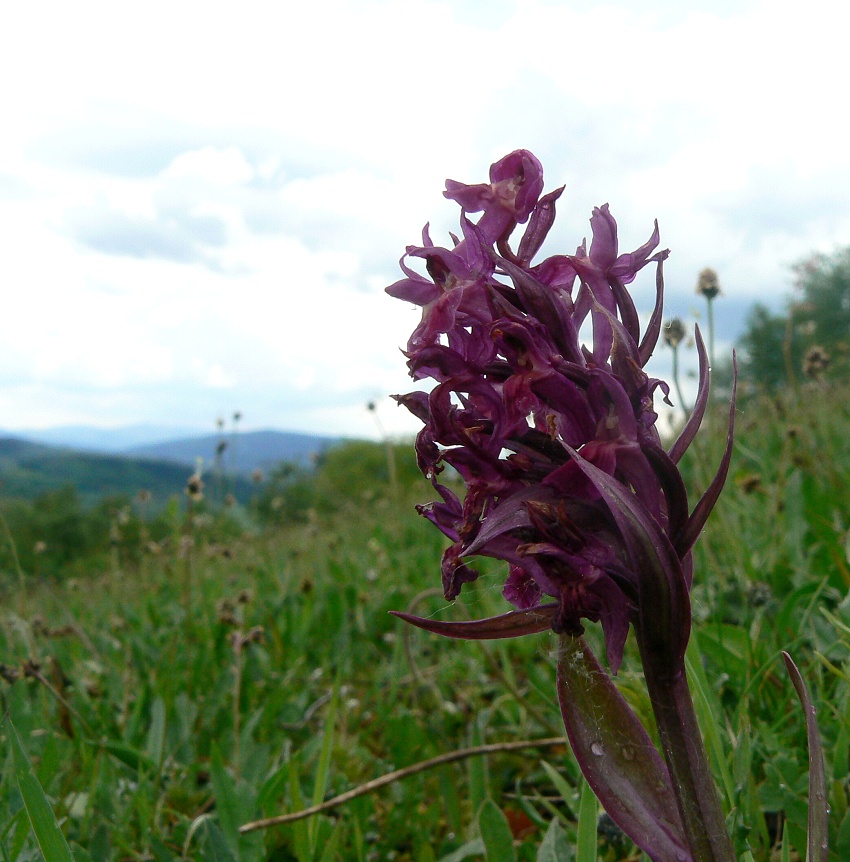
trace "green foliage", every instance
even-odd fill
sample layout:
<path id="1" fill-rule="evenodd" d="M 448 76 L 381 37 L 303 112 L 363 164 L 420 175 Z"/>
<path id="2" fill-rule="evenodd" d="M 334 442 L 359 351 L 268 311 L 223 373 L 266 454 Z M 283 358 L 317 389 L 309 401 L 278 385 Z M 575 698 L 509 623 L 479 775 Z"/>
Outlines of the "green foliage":
<path id="1" fill-rule="evenodd" d="M 0 620 L 0 696 L 28 751 L 32 772 L 76 857 L 321 862 L 395 858 L 399 862 L 440 862 L 499 858 L 545 862 L 576 857 L 612 861 L 640 856 L 596 809 L 566 748 L 495 754 L 422 773 L 310 819 L 242 835 L 237 828 L 246 821 L 300 809 L 412 762 L 475 743 L 547 737 L 564 733 L 554 700 L 554 638 L 547 634 L 496 644 L 447 641 L 401 625 L 387 611 L 479 617 L 505 610 L 498 566 L 487 567 L 451 610 L 434 590 L 439 584 L 440 535 L 412 507 L 432 497 L 427 484 L 408 485 L 400 457 L 393 489 L 383 447 L 374 446 L 359 469 L 353 449 L 317 466 L 304 519 L 282 519 L 267 531 L 250 530 L 201 503 L 189 514 L 176 503 L 156 521 L 134 499 L 105 503 L 88 524 L 107 551 L 80 564 L 74 581 L 41 578 L 20 586 L 10 570 Z M 827 759 L 831 862 L 850 855 L 850 484 L 849 390 L 830 384 L 751 401 L 741 415 L 729 485 L 695 550 L 693 604 L 695 627 L 688 655 L 691 684 L 739 858 L 766 862 L 805 848 L 808 781 L 805 719 L 779 655 L 786 648 L 800 666 L 816 706 Z M 0 846 L 11 861 L 38 857 L 13 769 L 0 776 Z M 723 446 L 719 413 L 682 464 L 693 502 L 706 487 Z M 631 644 L 616 684 L 639 715 L 652 724 Z M 66 494 L 41 505 L 40 514 L 71 525 L 81 506 Z M 146 530 L 161 550 L 132 560 L 125 542 Z M 118 520 L 118 565 L 109 532 Z M 601 644 L 598 626 L 587 625 L 590 642 Z"/>
<path id="2" fill-rule="evenodd" d="M 796 322 L 813 324 L 812 340 L 830 350 L 842 345 L 847 348 L 850 337 L 850 248 L 844 248 L 831 255 L 816 254 L 796 266 L 797 286 L 800 298 L 795 316 Z"/>
<path id="3" fill-rule="evenodd" d="M 408 494 L 411 488 L 418 487 L 428 494 L 428 487 L 418 471 L 412 443 L 379 443 L 355 440 L 342 443 L 329 449 L 321 455 L 312 470 L 285 461 L 272 473 L 252 507 L 260 521 L 267 524 L 282 524 L 307 521 L 312 514 L 332 514 L 354 504 L 368 504 L 387 492 Z"/>
<path id="4" fill-rule="evenodd" d="M 772 392 L 810 376 L 827 379 L 846 380 L 850 369 L 850 247 L 839 250 L 832 255 L 815 254 L 794 266 L 796 295 L 788 303 L 784 314 L 773 315 L 763 304 L 757 304 L 750 314 L 741 341 L 740 376 L 745 388 Z M 825 350 L 828 363 L 824 369 L 806 367 L 805 357 L 814 348 Z M 720 376 L 730 376 L 728 368 Z"/>
<path id="5" fill-rule="evenodd" d="M 776 391 L 787 384 L 789 363 L 795 374 L 802 368 L 802 347 L 798 340 L 788 340 L 788 320 L 786 316 L 772 314 L 766 306 L 758 302 L 749 314 L 744 335 L 740 338 L 741 357 L 739 365 L 740 381 L 763 390 Z"/>

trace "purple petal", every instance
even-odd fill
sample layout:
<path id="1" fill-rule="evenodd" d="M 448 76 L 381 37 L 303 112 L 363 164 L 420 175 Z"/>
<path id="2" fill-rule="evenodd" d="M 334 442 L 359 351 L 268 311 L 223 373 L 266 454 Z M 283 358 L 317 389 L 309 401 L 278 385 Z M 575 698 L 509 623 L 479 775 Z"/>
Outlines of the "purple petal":
<path id="1" fill-rule="evenodd" d="M 601 208 L 595 207 L 590 221 L 592 233 L 592 239 L 589 256 L 592 263 L 604 272 L 616 262 L 618 248 L 617 225 L 615 220 L 609 211 L 609 206 L 606 202 Z"/>
<path id="2" fill-rule="evenodd" d="M 516 565 L 511 565 L 508 578 L 503 589 L 503 597 L 520 610 L 525 610 L 539 605 L 542 592 L 532 575 L 525 569 Z"/>
<path id="3" fill-rule="evenodd" d="M 638 271 L 644 267 L 650 260 L 649 255 L 657 246 L 660 238 L 657 219 L 654 224 L 654 230 L 650 238 L 647 242 L 632 253 L 620 255 L 610 270 L 610 275 L 620 279 L 625 284 L 631 283 Z"/>
<path id="4" fill-rule="evenodd" d="M 581 637 L 562 636 L 557 679 L 558 696 L 565 727 L 574 753 L 584 776 L 614 822 L 655 862 L 692 862 L 678 812 L 668 769 L 643 726 L 602 667 L 585 641 Z"/>
<path id="5" fill-rule="evenodd" d="M 509 154 L 490 167 L 490 179 L 492 184 L 500 190 L 502 198 L 511 204 L 517 222 L 524 223 L 534 208 L 543 189 L 543 167 L 539 160 L 528 150 L 520 149 Z"/>
<path id="6" fill-rule="evenodd" d="M 558 607 L 557 603 L 550 603 L 529 609 L 513 611 L 496 617 L 473 621 L 453 622 L 422 618 L 402 612 L 390 611 L 389 613 L 413 625 L 433 633 L 456 639 L 477 640 L 485 640 L 517 637 L 542 632 L 550 629 L 553 617 Z"/>
<path id="7" fill-rule="evenodd" d="M 469 185 L 454 180 L 446 179 L 444 197 L 457 202 L 465 212 L 475 213 L 484 210 L 493 198 L 492 186 L 488 183 Z"/>

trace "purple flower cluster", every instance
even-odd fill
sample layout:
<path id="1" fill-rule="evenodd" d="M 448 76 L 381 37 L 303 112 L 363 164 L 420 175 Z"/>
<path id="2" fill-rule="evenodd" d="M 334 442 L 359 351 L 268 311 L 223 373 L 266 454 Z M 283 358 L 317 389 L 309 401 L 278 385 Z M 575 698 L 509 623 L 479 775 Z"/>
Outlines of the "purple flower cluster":
<path id="1" fill-rule="evenodd" d="M 422 317 L 404 351 L 413 379 L 436 381 L 430 392 L 418 391 L 396 398 L 424 423 L 415 443 L 419 465 L 441 498 L 418 509 L 452 541 L 441 562 L 446 599 L 454 599 L 478 574 L 468 561 L 479 554 L 509 563 L 504 595 L 519 611 L 443 634 L 465 637 L 512 636 L 551 627 L 557 632 L 581 635 L 583 619 L 602 622 L 610 667 L 618 670 L 630 622 L 678 669 L 690 631 L 691 548 L 722 487 L 729 458 L 691 516 L 677 462 L 695 435 L 708 399 L 708 364 L 699 333 L 700 391 L 692 416 L 675 445 L 667 452 L 659 439 L 653 402 L 658 389 L 666 401 L 668 386 L 644 372 L 661 331 L 665 250 L 659 251 L 658 223 L 646 243 L 631 253 L 619 253 L 616 223 L 606 204 L 592 211 L 590 249 L 583 241 L 574 254 L 557 254 L 532 263 L 553 225 L 560 188 L 543 196 L 542 166 L 532 153 L 518 149 L 490 167 L 490 182 L 472 186 L 447 180 L 445 196 L 461 205 L 461 237 L 453 235 L 451 248 L 434 245 L 426 225 L 421 246 L 409 246 L 406 257 L 424 261 L 425 276 L 401 260 L 404 278 L 387 288 L 389 294 L 422 307 Z M 656 269 L 656 304 L 644 330 L 626 286 L 651 262 Z M 441 478 L 446 464 L 455 469 L 465 485 L 463 500 Z M 527 224 L 518 242 L 512 242 L 515 229 Z"/>

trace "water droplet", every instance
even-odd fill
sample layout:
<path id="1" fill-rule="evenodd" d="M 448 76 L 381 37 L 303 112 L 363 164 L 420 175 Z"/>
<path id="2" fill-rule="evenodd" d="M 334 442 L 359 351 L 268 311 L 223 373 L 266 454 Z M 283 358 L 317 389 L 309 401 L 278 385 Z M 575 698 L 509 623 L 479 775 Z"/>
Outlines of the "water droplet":
<path id="1" fill-rule="evenodd" d="M 826 850 L 827 848 L 828 850 L 828 842 L 827 840 L 823 840 L 821 844 L 821 848 Z"/>
<path id="2" fill-rule="evenodd" d="M 633 747 L 629 745 L 625 745 L 621 747 L 620 752 L 624 760 L 630 762 L 635 759 L 635 751 Z"/>
<path id="3" fill-rule="evenodd" d="M 604 748 L 602 744 L 598 742 L 593 742 L 590 747 L 591 753 L 596 756 L 602 756 L 604 753 Z"/>

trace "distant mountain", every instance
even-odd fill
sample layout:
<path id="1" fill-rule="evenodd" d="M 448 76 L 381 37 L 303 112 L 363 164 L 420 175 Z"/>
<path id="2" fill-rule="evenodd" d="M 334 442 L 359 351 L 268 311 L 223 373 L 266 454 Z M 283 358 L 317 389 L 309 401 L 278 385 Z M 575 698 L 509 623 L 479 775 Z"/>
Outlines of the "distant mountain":
<path id="1" fill-rule="evenodd" d="M 68 485 L 74 486 L 83 502 L 89 506 L 106 496 L 121 495 L 133 496 L 142 489 L 150 491 L 155 506 L 163 503 L 173 495 L 182 494 L 191 470 L 182 464 L 108 454 L 97 454 L 49 446 L 15 438 L 0 438 L 0 492 L 5 497 L 32 498 L 46 491 L 58 489 Z M 250 480 L 240 479 L 229 484 L 240 499 L 247 499 L 251 494 Z"/>
<path id="2" fill-rule="evenodd" d="M 227 473 L 250 474 L 255 468 L 267 472 L 283 461 L 287 461 L 307 465 L 311 459 L 342 440 L 337 438 L 271 430 L 206 435 L 130 447 L 123 450 L 123 454 L 138 458 L 149 458 L 168 461 L 194 467 L 198 458 L 203 459 L 204 473 L 215 468 L 217 450 L 220 445 L 224 446 L 221 456 L 222 469 Z"/>
<path id="3" fill-rule="evenodd" d="M 65 447 L 81 451 L 120 453 L 134 447 L 182 438 L 195 437 L 204 433 L 204 429 L 197 427 L 148 424 L 135 424 L 113 428 L 103 428 L 83 425 L 61 426 L 45 429 L 27 429 L 4 432 L 8 436 L 53 446 Z"/>
<path id="4" fill-rule="evenodd" d="M 175 433 L 175 428 L 141 425 L 109 430 L 78 426 L 31 432 L 45 440 L 57 441 L 55 445 L 15 436 L 0 436 L 0 496 L 32 498 L 43 492 L 72 484 L 88 506 L 109 495 L 133 495 L 143 489 L 150 491 L 155 501 L 164 502 L 173 494 L 181 494 L 200 457 L 203 461 L 203 472 L 209 488 L 223 486 L 215 480 L 217 448 L 223 444 L 220 466 L 224 476 L 226 489 L 234 492 L 239 499 L 247 500 L 253 491 L 250 475 L 257 468 L 268 474 L 283 460 L 308 466 L 313 457 L 322 453 L 342 439 L 273 430 L 192 436 L 162 440 L 160 434 Z"/>

